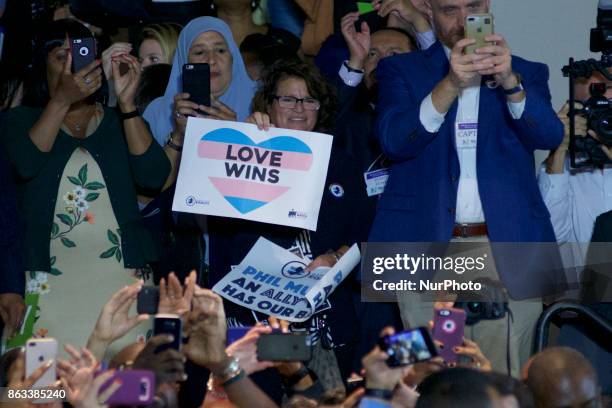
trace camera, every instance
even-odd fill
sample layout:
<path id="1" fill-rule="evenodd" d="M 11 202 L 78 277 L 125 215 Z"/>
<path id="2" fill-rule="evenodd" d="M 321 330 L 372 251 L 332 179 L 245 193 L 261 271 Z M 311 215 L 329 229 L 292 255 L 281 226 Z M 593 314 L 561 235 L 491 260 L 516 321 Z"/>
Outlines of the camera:
<path id="1" fill-rule="evenodd" d="M 590 51 L 595 52 L 601 52 L 602 56 L 600 60 L 591 59 L 582 61 L 575 61 L 571 57 L 568 65 L 562 68 L 564 76 L 569 77 L 569 111 L 570 139 L 569 143 L 570 165 L 574 168 L 603 166 L 612 162 L 602 150 L 602 144 L 606 146 L 612 146 L 612 102 L 606 98 L 607 83 L 592 83 L 589 89 L 590 97 L 585 101 L 576 101 L 574 87 L 577 78 L 590 78 L 595 71 L 601 73 L 605 79 L 612 82 L 612 74 L 608 72 L 612 64 L 612 0 L 600 0 L 598 6 L 597 27 L 592 29 L 590 35 Z M 576 115 L 584 116 L 587 120 L 588 129 L 597 133 L 598 139 L 585 135 L 575 135 L 575 119 Z M 580 102 L 584 105 L 582 109 L 575 109 L 575 102 Z"/>
<path id="2" fill-rule="evenodd" d="M 79 54 L 82 56 L 87 56 L 89 53 L 89 49 L 86 47 L 84 46 L 79 49 Z"/>
<path id="3" fill-rule="evenodd" d="M 463 309 L 466 313 L 466 325 L 474 325 L 482 320 L 496 320 L 504 318 L 510 312 L 508 304 L 509 300 L 506 291 L 501 283 L 487 278 L 480 278 L 475 280 L 482 284 L 482 290 L 473 292 L 461 293 L 458 297 L 454 304 L 453 308 Z"/>

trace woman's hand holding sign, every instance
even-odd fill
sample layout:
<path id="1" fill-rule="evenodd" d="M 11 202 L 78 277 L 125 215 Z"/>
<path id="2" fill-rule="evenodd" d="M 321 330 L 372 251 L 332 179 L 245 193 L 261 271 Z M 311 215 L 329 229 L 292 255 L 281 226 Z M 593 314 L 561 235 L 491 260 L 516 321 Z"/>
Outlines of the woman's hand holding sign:
<path id="1" fill-rule="evenodd" d="M 261 130 L 268 131 L 271 127 L 275 127 L 271 122 L 268 114 L 260 112 L 253 112 L 244 122 L 257 125 L 258 129 Z"/>

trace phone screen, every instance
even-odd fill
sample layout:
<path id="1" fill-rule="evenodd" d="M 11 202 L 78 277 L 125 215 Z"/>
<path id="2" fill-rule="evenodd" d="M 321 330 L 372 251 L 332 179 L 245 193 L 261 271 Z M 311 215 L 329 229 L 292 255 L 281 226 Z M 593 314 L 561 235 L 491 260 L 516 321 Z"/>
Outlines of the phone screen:
<path id="1" fill-rule="evenodd" d="M 173 342 L 159 346 L 155 351 L 157 353 L 161 352 L 167 349 L 172 348 L 180 351 L 180 349 L 182 338 L 182 326 L 180 317 L 173 315 L 166 315 L 160 314 L 155 317 L 154 322 L 154 335 L 165 334 L 173 335 L 174 339 Z"/>
<path id="2" fill-rule="evenodd" d="M 390 356 L 386 363 L 391 367 L 395 367 L 408 365 L 429 360 L 437 355 L 436 349 L 426 328 L 417 328 L 381 338 L 381 348 Z"/>

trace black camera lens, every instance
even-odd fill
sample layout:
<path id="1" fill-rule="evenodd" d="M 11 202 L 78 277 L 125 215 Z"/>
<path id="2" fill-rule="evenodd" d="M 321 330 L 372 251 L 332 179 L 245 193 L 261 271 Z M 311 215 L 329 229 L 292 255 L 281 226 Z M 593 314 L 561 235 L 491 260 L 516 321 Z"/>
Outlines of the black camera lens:
<path id="1" fill-rule="evenodd" d="M 468 305 L 468 310 L 472 313 L 480 313 L 482 309 L 482 303 L 480 302 L 469 302 Z"/>

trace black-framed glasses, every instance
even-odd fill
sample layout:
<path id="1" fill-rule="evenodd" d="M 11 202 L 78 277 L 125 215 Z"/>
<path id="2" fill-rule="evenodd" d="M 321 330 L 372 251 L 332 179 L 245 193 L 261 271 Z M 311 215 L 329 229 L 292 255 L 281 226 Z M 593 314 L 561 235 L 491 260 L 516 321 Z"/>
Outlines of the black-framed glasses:
<path id="1" fill-rule="evenodd" d="M 273 98 L 278 101 L 280 108 L 293 109 L 297 106 L 297 102 L 301 102 L 305 110 L 314 111 L 318 110 L 320 107 L 320 103 L 318 100 L 311 97 L 302 98 L 298 98 L 291 96 L 285 96 L 273 95 Z"/>

